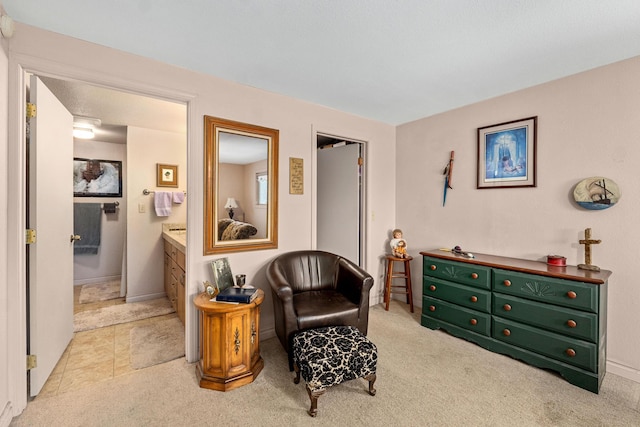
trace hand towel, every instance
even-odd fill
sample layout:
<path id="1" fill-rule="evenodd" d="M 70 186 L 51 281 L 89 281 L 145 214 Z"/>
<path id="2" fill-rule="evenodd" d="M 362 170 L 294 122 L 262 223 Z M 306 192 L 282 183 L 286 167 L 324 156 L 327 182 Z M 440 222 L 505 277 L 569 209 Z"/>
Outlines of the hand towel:
<path id="1" fill-rule="evenodd" d="M 178 204 L 182 204 L 184 201 L 185 196 L 184 192 L 180 191 L 178 192 L 173 192 L 173 203 Z"/>
<path id="2" fill-rule="evenodd" d="M 155 211 L 157 216 L 165 217 L 171 215 L 171 204 L 172 196 L 171 192 L 155 191 L 154 200 Z"/>
<path id="3" fill-rule="evenodd" d="M 98 254 L 101 238 L 101 219 L 102 217 L 101 204 L 97 203 L 74 203 L 74 235 L 81 235 L 81 240 L 74 241 L 74 254 L 79 255 L 93 255 Z"/>

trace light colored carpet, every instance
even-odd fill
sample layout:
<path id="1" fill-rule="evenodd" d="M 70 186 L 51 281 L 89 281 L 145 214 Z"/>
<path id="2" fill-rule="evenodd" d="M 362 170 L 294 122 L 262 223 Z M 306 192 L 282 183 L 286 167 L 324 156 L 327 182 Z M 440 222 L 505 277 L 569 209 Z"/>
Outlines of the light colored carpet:
<path id="1" fill-rule="evenodd" d="M 82 311 L 74 315 L 74 332 L 78 332 L 88 330 L 129 322 L 176 312 L 168 298 L 162 298 L 139 302 L 114 305 L 93 310 Z"/>
<path id="2" fill-rule="evenodd" d="M 139 369 L 170 361 L 185 355 L 185 341 L 184 326 L 177 316 L 148 325 L 140 326 L 132 328 L 130 332 L 130 364 L 133 369 Z"/>
<path id="3" fill-rule="evenodd" d="M 640 422 L 640 385 L 610 373 L 606 375 L 599 395 L 573 386 L 553 373 L 532 367 L 511 358 L 487 351 L 469 342 L 420 326 L 417 314 L 410 315 L 406 304 L 393 301 L 388 313 L 379 305 L 370 310 L 369 337 L 378 347 L 377 394 L 371 397 L 367 392 L 367 382 L 358 378 L 331 388 L 318 399 L 318 416 L 313 420 L 307 413 L 309 399 L 303 383 L 293 384 L 294 374 L 288 371 L 286 354 L 276 337 L 260 342 L 265 367 L 254 382 L 228 392 L 221 392 L 199 388 L 194 365 L 182 358 L 136 371 L 78 390 L 33 400 L 12 425 L 19 426 L 199 426 L 223 425 L 244 426 L 395 426 L 581 426 L 638 426 Z"/>
<path id="4" fill-rule="evenodd" d="M 83 304 L 114 299 L 120 297 L 120 289 L 121 285 L 120 280 L 115 280 L 106 282 L 100 283 L 82 285 L 79 297 L 79 303 Z"/>

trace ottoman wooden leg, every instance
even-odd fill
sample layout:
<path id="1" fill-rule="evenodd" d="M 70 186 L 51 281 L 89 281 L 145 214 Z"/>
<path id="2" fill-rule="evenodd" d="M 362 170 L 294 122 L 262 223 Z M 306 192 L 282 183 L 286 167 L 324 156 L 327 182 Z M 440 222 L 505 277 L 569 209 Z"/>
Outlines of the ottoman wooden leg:
<path id="1" fill-rule="evenodd" d="M 369 393 L 371 396 L 375 396 L 376 392 L 376 389 L 374 388 L 374 384 L 376 380 L 376 374 L 372 374 L 365 377 L 363 378 L 368 381 L 369 381 Z"/>
<path id="2" fill-rule="evenodd" d="M 310 389 L 308 385 L 306 387 L 310 399 L 311 405 L 309 411 L 308 409 L 308 413 L 311 417 L 315 417 L 317 414 L 317 403 L 318 397 L 325 393 L 326 389 L 324 389 L 313 391 Z"/>
<path id="3" fill-rule="evenodd" d="M 300 369 L 298 365 L 294 363 L 294 366 L 293 366 L 296 376 L 294 379 L 294 383 L 297 384 L 299 384 L 300 380 Z"/>

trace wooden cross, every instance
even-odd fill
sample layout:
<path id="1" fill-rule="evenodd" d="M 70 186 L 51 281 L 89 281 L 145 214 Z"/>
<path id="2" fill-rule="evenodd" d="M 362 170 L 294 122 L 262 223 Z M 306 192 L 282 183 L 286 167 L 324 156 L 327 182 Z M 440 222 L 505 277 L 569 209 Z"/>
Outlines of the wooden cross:
<path id="1" fill-rule="evenodd" d="M 585 245 L 585 264 L 579 264 L 577 268 L 596 271 L 600 270 L 598 266 L 591 265 L 591 244 L 600 244 L 602 240 L 598 239 L 591 239 L 591 228 L 587 228 L 585 231 L 585 239 L 579 240 L 579 243 Z"/>

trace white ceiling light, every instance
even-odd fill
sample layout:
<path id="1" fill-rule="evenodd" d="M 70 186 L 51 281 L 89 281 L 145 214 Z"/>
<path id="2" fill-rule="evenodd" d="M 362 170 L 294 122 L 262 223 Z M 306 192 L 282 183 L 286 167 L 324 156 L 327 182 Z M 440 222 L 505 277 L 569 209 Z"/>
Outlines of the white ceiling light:
<path id="1" fill-rule="evenodd" d="M 73 130 L 73 137 L 80 139 L 92 139 L 95 137 L 94 130 L 97 126 L 98 128 L 101 124 L 101 120 L 99 119 L 84 117 L 74 117 Z"/>
<path id="2" fill-rule="evenodd" d="M 73 134 L 74 138 L 83 139 L 93 139 L 95 135 L 92 128 L 78 127 L 74 127 L 73 130 Z"/>

